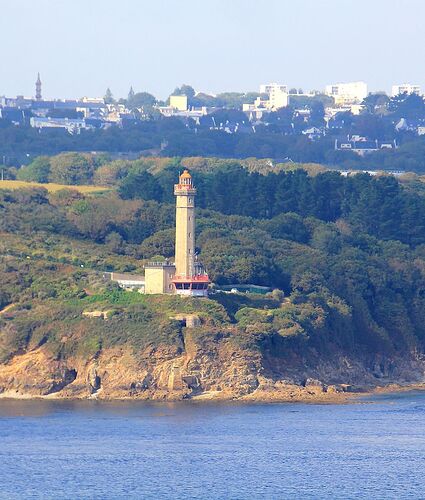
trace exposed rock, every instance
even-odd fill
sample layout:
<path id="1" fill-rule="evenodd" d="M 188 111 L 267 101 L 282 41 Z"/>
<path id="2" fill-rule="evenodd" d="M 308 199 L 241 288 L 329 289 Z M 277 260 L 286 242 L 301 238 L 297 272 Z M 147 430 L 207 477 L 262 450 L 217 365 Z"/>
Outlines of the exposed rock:
<path id="1" fill-rule="evenodd" d="M 87 377 L 87 381 L 89 392 L 92 394 L 96 393 L 100 388 L 101 386 L 101 379 L 97 373 L 96 367 L 94 366 L 88 370 Z"/>
<path id="2" fill-rule="evenodd" d="M 303 385 L 304 387 L 309 388 L 317 388 L 321 390 L 324 390 L 325 386 L 324 385 L 321 381 L 315 379 L 309 378 L 307 378 Z"/>
<path id="3" fill-rule="evenodd" d="M 89 318 L 100 318 L 106 320 L 108 319 L 108 315 L 112 312 L 110 310 L 104 311 L 97 310 L 93 311 L 84 311 L 83 310 L 82 315 Z"/>
<path id="4" fill-rule="evenodd" d="M 187 328 L 194 328 L 201 325 L 201 320 L 199 316 L 194 314 L 177 314 L 179 315 L 172 316 L 171 319 L 174 319 L 183 323 L 183 325 Z"/>
<path id="5" fill-rule="evenodd" d="M 293 352 L 272 356 L 270 352 L 244 348 L 232 341 L 232 331 L 215 331 L 208 335 L 201 334 L 195 329 L 184 329 L 184 351 L 180 346 L 163 344 L 136 352 L 132 347 L 124 345 L 99 351 L 94 359 L 87 360 L 81 357 L 55 358 L 45 344 L 25 353 L 16 354 L 8 363 L 0 365 L 0 393 L 3 397 L 24 395 L 69 398 L 84 398 L 95 397 L 100 399 L 129 398 L 160 400 L 179 400 L 188 398 L 205 399 L 239 399 L 265 401 L 316 401 L 343 400 L 348 392 L 355 392 L 402 381 L 419 382 L 424 380 L 424 361 L 418 358 L 397 358 L 373 360 L 355 358 L 351 359 L 337 353 L 327 359 L 320 359 L 314 352 L 300 356 Z"/>

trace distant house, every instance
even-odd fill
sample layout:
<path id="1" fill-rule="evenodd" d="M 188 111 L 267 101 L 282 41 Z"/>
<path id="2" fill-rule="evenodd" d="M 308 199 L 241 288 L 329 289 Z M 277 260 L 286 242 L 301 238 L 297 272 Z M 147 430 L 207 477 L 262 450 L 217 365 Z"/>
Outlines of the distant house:
<path id="1" fill-rule="evenodd" d="M 395 149 L 398 147 L 396 141 L 386 141 L 370 140 L 365 137 L 353 135 L 341 140 L 342 139 L 335 139 L 335 150 L 344 151 L 351 151 L 362 156 L 363 156 L 369 153 L 374 152 L 385 149 Z"/>
<path id="2" fill-rule="evenodd" d="M 105 272 L 103 275 L 104 279 L 116 282 L 121 288 L 128 290 L 136 290 L 141 292 L 145 292 L 145 275 L 140 275 L 125 273 Z"/>
<path id="3" fill-rule="evenodd" d="M 339 107 L 325 107 L 325 120 L 327 123 L 329 128 L 339 128 L 338 117 L 344 117 L 345 113 L 350 113 L 353 115 L 359 115 L 365 108 L 365 106 L 361 104 L 352 104 L 348 105 L 344 105 Z"/>
<path id="4" fill-rule="evenodd" d="M 179 110 L 175 107 L 169 106 L 157 106 L 156 108 L 163 116 L 168 117 L 172 117 L 170 116 L 181 118 L 191 118 L 195 120 L 199 118 L 207 115 L 217 108 L 213 108 L 204 106 L 200 107 L 192 107 L 188 109 L 183 111 Z"/>
<path id="5" fill-rule="evenodd" d="M 247 116 L 249 121 L 251 122 L 255 122 L 262 119 L 264 115 L 265 114 L 270 112 L 271 111 L 263 107 L 259 107 L 257 108 L 255 104 L 243 104 L 243 111 Z"/>
<path id="6" fill-rule="evenodd" d="M 407 83 L 402 84 L 392 85 L 392 97 L 396 96 L 400 94 L 415 94 L 420 95 L 421 93 L 421 89 L 419 85 Z"/>
<path id="7" fill-rule="evenodd" d="M 74 111 L 81 113 L 84 118 L 92 117 L 102 119 L 107 111 L 107 107 L 101 98 L 83 98 L 79 100 L 48 100 L 40 99 L 36 100 L 22 96 L 17 96 L 16 98 L 0 97 L 0 105 L 3 109 L 7 109 L 11 114 L 13 109 L 17 112 L 25 111 L 28 116 L 46 117 L 54 110 L 59 117 L 65 117 L 67 112 Z M 12 121 L 18 121 L 15 117 Z M 60 111 L 64 112 L 62 116 Z"/>
<path id="8" fill-rule="evenodd" d="M 55 118 L 47 117 L 31 117 L 30 122 L 31 127 L 40 129 L 49 128 L 54 128 L 65 129 L 68 133 L 73 134 L 79 134 L 83 130 L 87 130 L 95 128 L 91 125 L 87 124 L 84 119 Z"/>
<path id="9" fill-rule="evenodd" d="M 352 176 L 360 174 L 367 174 L 373 176 L 377 176 L 384 173 L 387 175 L 391 175 L 397 177 L 405 174 L 406 172 L 403 170 L 387 170 L 383 171 L 373 170 L 343 170 L 335 169 L 344 177 Z"/>
<path id="10" fill-rule="evenodd" d="M 325 128 L 312 127 L 302 131 L 302 134 L 306 136 L 311 140 L 315 140 L 319 139 L 325 135 Z"/>
<path id="11" fill-rule="evenodd" d="M 4 107 L 0 109 L 0 118 L 6 120 L 10 121 L 13 125 L 22 125 L 27 124 L 32 113 L 28 110 L 11 107 Z"/>

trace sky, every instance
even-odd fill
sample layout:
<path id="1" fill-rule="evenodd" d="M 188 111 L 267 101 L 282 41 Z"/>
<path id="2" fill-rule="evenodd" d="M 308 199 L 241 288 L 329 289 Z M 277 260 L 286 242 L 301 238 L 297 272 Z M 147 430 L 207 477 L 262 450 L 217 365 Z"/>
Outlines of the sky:
<path id="1" fill-rule="evenodd" d="M 34 84 L 39 71 L 43 84 L 43 98 L 102 97 L 109 86 L 115 97 L 126 97 L 131 86 L 137 91 L 149 91 L 159 98 L 166 98 L 175 87 L 184 83 L 192 85 L 197 91 L 216 93 L 227 91 L 256 91 L 261 83 L 276 82 L 305 90 L 322 89 L 329 83 L 364 80 L 368 83 L 370 91 L 390 90 L 393 83 L 409 82 L 421 85 L 425 91 L 425 45 L 422 34 L 425 15 L 425 0 L 0 0 L 0 48 L 0 95 L 35 95 Z"/>

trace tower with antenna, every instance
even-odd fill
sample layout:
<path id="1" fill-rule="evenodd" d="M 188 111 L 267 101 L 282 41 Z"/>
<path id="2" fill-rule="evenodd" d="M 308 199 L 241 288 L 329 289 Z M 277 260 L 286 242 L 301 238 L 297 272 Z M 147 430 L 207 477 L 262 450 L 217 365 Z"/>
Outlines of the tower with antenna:
<path id="1" fill-rule="evenodd" d="M 40 73 L 38 73 L 37 82 L 36 80 L 35 86 L 36 92 L 35 97 L 37 101 L 41 101 L 42 99 L 42 92 L 41 94 L 42 83 L 40 77 Z"/>

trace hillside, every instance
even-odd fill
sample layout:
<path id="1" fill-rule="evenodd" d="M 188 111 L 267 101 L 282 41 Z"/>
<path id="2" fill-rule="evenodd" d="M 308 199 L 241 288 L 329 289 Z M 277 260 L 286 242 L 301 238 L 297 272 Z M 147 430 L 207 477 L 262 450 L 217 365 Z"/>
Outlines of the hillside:
<path id="1" fill-rule="evenodd" d="M 92 193 L 66 189 L 54 192 L 35 187 L 0 191 L 0 391 L 5 395 L 48 395 L 59 397 L 170 399 L 194 397 L 277 399 L 335 398 L 345 390 L 357 390 L 395 383 L 423 382 L 425 326 L 425 201 L 420 181 L 407 179 L 401 184 L 391 177 L 373 178 L 364 174 L 345 179 L 332 171 L 309 176 L 301 171 L 262 174 L 231 164 L 196 173 L 200 205 L 197 216 L 197 247 L 214 283 L 210 299 L 183 299 L 172 296 L 148 296 L 122 290 L 104 278 L 104 271 L 141 272 L 145 261 L 173 255 L 174 206 L 168 194 L 180 165 L 176 162 L 149 174 L 144 166 L 128 168 L 110 183 L 111 192 Z M 222 293 L 220 286 L 236 283 L 253 283 L 274 289 L 267 295 Z M 97 167 L 104 177 L 118 165 Z"/>

